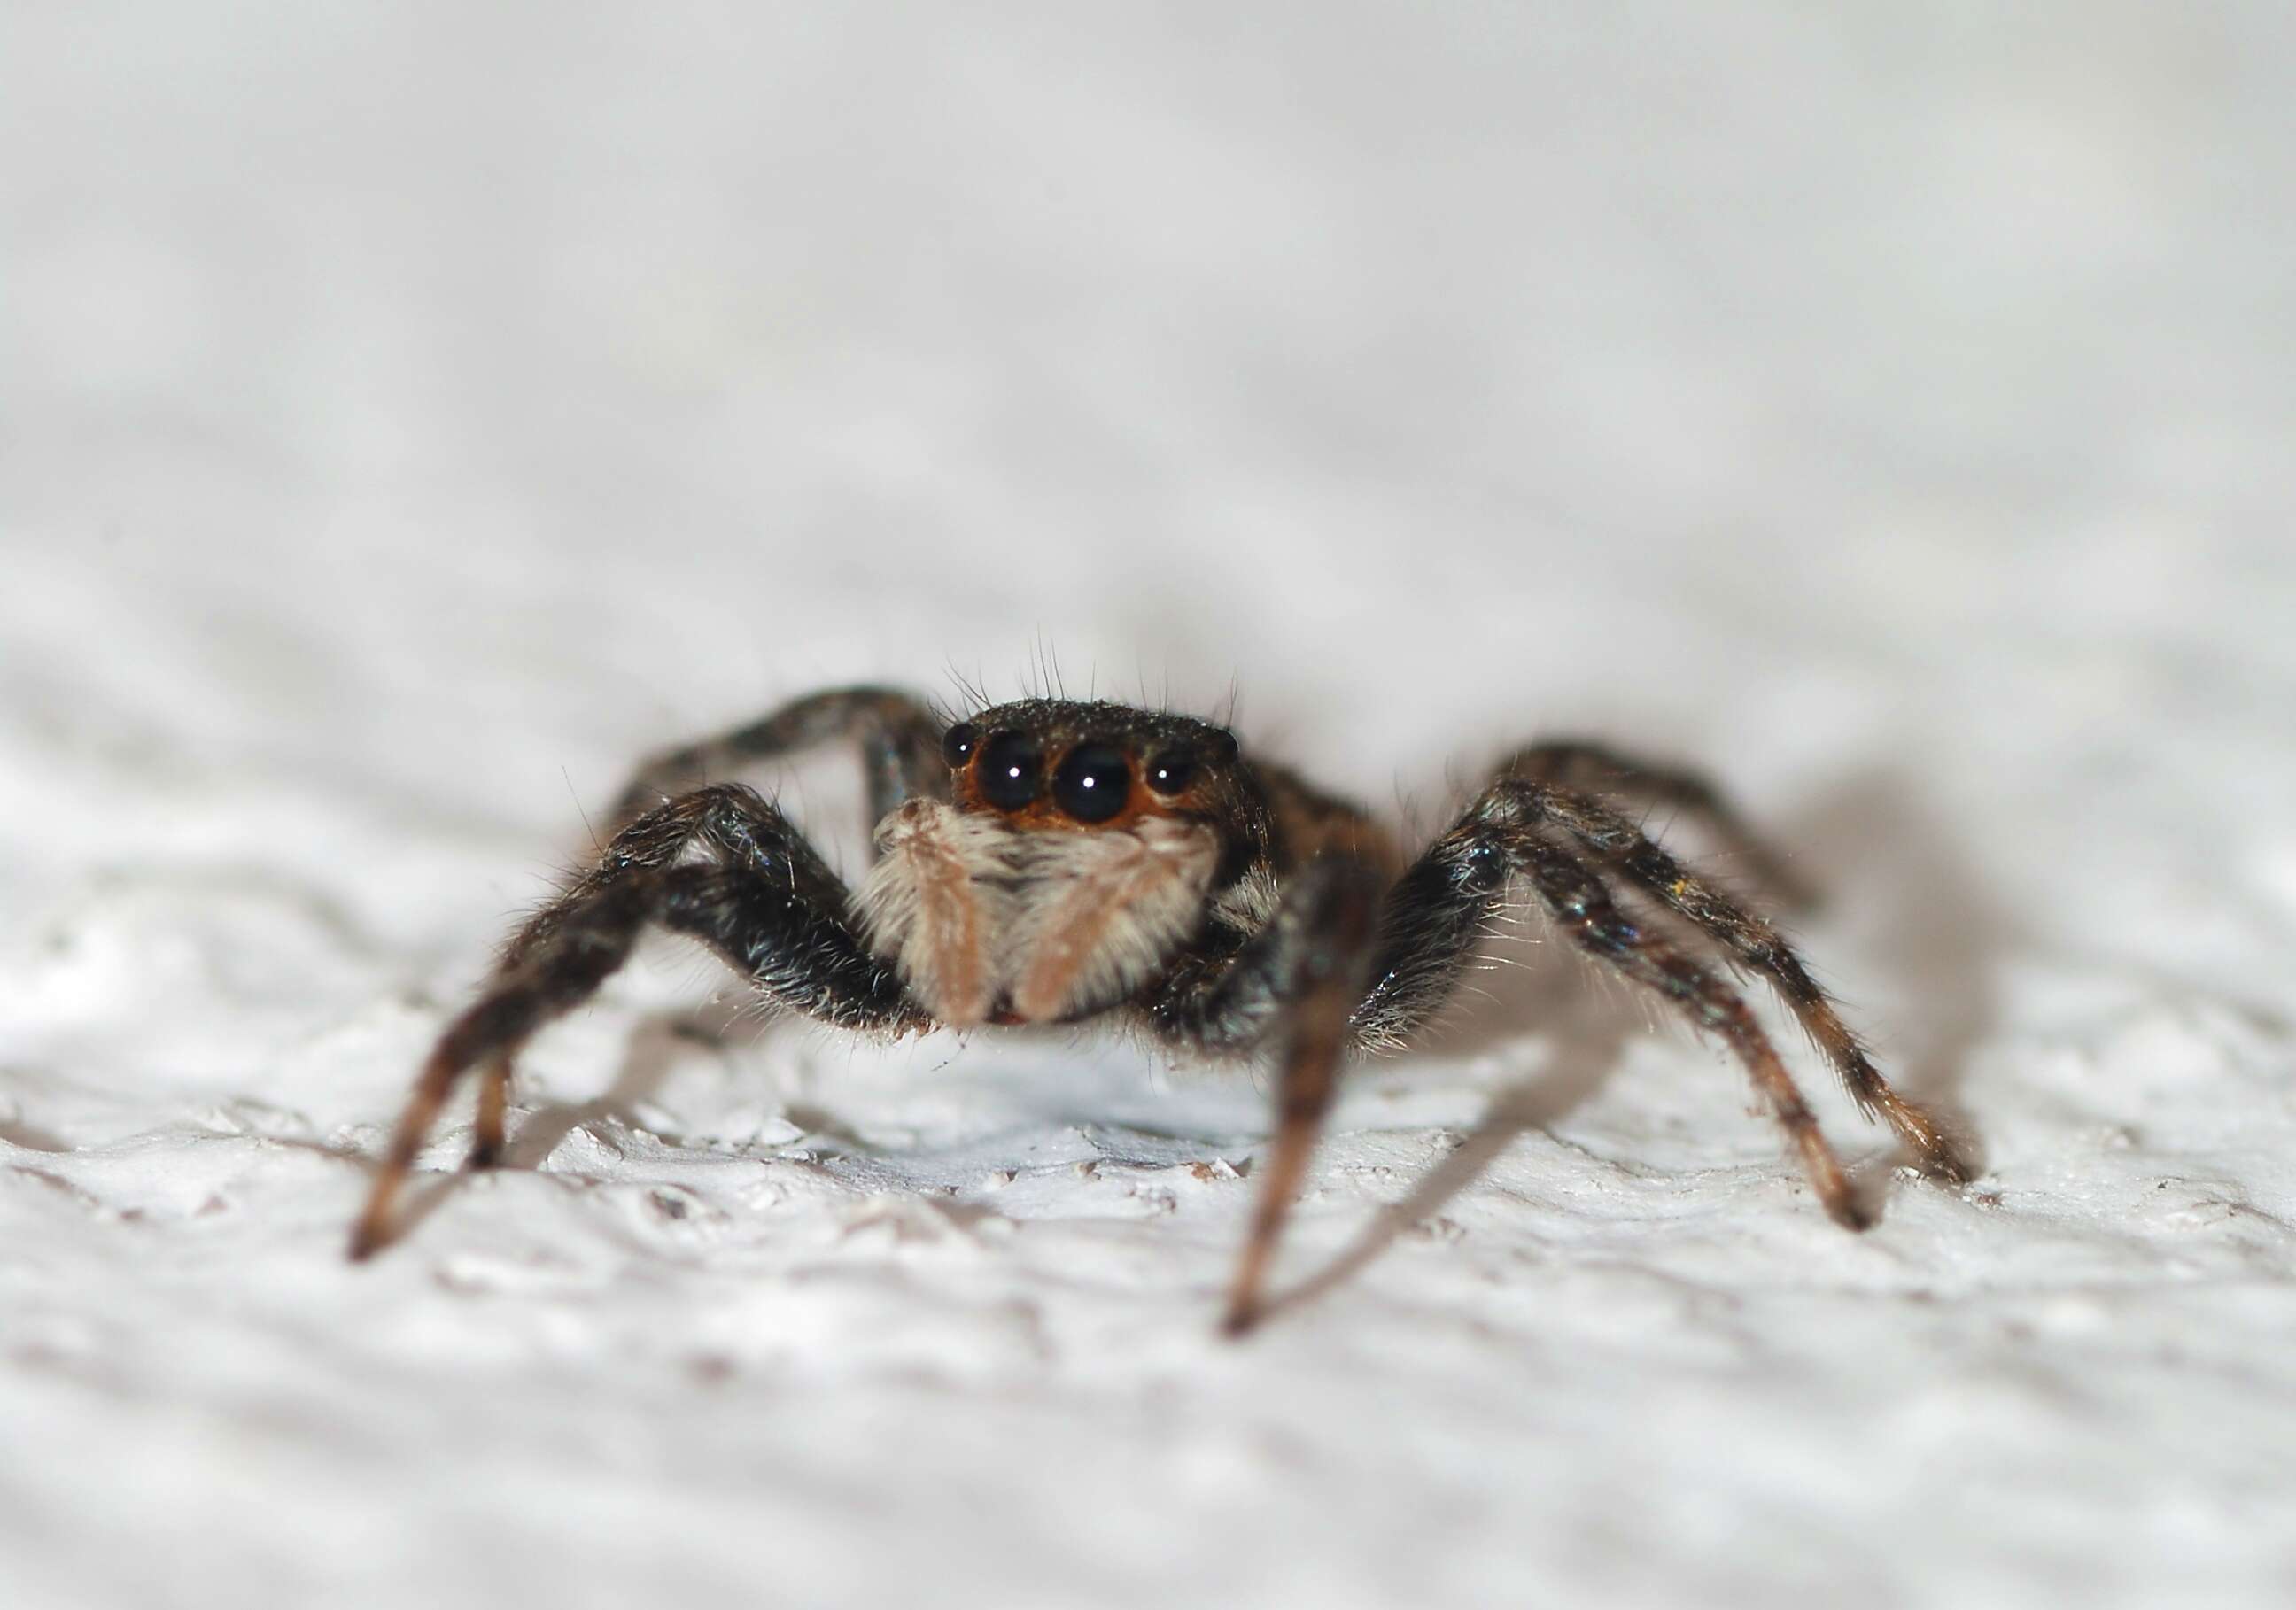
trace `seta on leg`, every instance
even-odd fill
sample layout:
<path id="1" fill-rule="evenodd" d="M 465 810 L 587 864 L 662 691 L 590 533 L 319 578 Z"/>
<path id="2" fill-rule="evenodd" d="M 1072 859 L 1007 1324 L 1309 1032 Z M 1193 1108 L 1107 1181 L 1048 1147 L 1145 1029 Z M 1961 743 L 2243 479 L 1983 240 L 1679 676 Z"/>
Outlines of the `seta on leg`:
<path id="1" fill-rule="evenodd" d="M 1665 806 L 1701 824 L 1724 855 L 1743 869 L 1752 884 L 1796 909 L 1816 905 L 1816 892 L 1761 836 L 1755 832 L 1712 783 L 1696 772 L 1647 762 L 1593 740 L 1559 740 L 1540 742 L 1518 751 L 1497 767 L 1493 775 L 1560 785 L 1580 792 L 1620 797 L 1639 807 Z"/>
<path id="2" fill-rule="evenodd" d="M 648 871 L 590 898 L 534 945 L 520 964 L 497 974 L 478 1001 L 449 1024 L 426 1062 L 396 1127 L 350 1242 L 348 1254 L 354 1261 L 365 1259 L 387 1241 L 398 1196 L 439 1113 L 463 1072 L 483 1058 L 507 1065 L 519 1048 L 545 1023 L 587 998 L 624 960 L 665 874 Z"/>
<path id="3" fill-rule="evenodd" d="M 477 1001 L 448 1026 L 424 1066 L 394 1132 L 350 1243 L 353 1259 L 367 1257 L 388 1239 L 397 1198 L 424 1140 L 461 1075 L 475 1066 L 483 1068 L 473 1161 L 484 1165 L 499 1156 L 512 1059 L 536 1031 L 586 1000 L 626 960 L 641 931 L 651 923 L 704 942 L 777 1004 L 843 1027 L 894 1034 L 922 1026 L 926 1020 L 893 972 L 868 952 L 857 936 L 844 887 L 778 811 L 744 789 L 722 787 L 670 802 L 618 833 L 599 862 L 519 931 Z M 709 862 L 672 864 L 697 843 L 713 854 Z"/>
<path id="4" fill-rule="evenodd" d="M 1719 944 L 1729 960 L 1767 977 L 1830 1062 L 1863 1113 L 1883 1119 L 1916 1155 L 1925 1171 L 1958 1184 L 1971 1174 L 1950 1138 L 1929 1114 L 1890 1087 L 1835 1004 L 1812 977 L 1801 958 L 1773 924 L 1648 838 L 1637 825 L 1599 800 L 1557 785 L 1501 780 L 1476 807 L 1492 821 L 1555 825 L 1617 870 L 1623 879 Z"/>
<path id="5" fill-rule="evenodd" d="M 638 872 L 668 868 L 697 851 L 719 863 L 783 879 L 812 901 L 828 909 L 842 908 L 848 898 L 846 888 L 777 807 L 745 785 L 727 783 L 696 789 L 660 804 L 619 829 L 593 864 L 571 878 L 555 895 L 521 926 L 504 946 L 496 968 L 497 976 L 514 970 L 529 954 L 557 931 L 571 913 Z"/>
<path id="6" fill-rule="evenodd" d="M 1789 1138 L 1821 1203 L 1834 1221 L 1853 1230 L 1868 1228 L 1872 1220 L 1857 1201 L 1842 1168 L 1785 1067 L 1743 999 L 1727 982 L 1622 912 L 1592 865 L 1558 846 L 1533 840 L 1524 847 L 1524 868 L 1541 902 L 1573 944 L 1667 999 L 1697 1028 L 1715 1034 L 1736 1055 Z"/>
<path id="7" fill-rule="evenodd" d="M 1423 854 L 1389 893 L 1369 988 L 1353 1015 L 1357 1040 L 1375 1048 L 1402 1043 L 1447 1001 L 1500 909 L 1511 880 L 1522 877 L 1573 943 L 1669 1000 L 1695 1026 L 1721 1037 L 1742 1062 L 1792 1142 L 1822 1201 L 1839 1222 L 1856 1227 L 1865 1222 L 1803 1099 L 1741 996 L 1725 979 L 1620 908 L 1598 868 L 1606 866 L 1722 944 L 1727 957 L 1771 977 L 1866 1107 L 1886 1118 L 1932 1170 L 1953 1180 L 1964 1177 L 1961 1164 L 1933 1121 L 1889 1087 L 1798 958 L 1769 925 L 1680 866 L 1610 808 L 1554 785 L 1502 777 Z"/>

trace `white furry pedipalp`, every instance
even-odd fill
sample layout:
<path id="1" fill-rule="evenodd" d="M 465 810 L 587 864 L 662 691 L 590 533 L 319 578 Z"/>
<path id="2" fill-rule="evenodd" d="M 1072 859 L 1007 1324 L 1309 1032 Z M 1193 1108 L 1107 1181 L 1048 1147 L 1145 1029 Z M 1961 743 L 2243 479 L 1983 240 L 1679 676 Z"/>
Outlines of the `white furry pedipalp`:
<path id="1" fill-rule="evenodd" d="M 1000 939 L 1009 926 L 1017 836 L 993 819 L 969 815 L 943 802 L 912 798 L 881 821 L 873 836 L 880 855 L 858 893 L 858 908 L 865 937 L 874 952 L 890 960 L 927 1010 L 953 1027 L 972 1027 L 986 1020 L 1000 993 L 1002 979 L 996 962 Z"/>
<path id="2" fill-rule="evenodd" d="M 1024 846 L 1013 924 L 999 946 L 1016 1016 L 1030 1021 L 1057 1021 L 1120 1001 L 1150 979 L 1203 918 L 1205 895 L 1220 854 L 1218 834 L 1203 824 L 1151 817 L 1127 831 L 1032 834 Z"/>
<path id="3" fill-rule="evenodd" d="M 864 935 L 873 952 L 892 962 L 925 1009 L 951 1027 L 978 1026 L 1003 1006 L 1022 1021 L 1057 1021 L 1112 1004 L 1150 980 L 1204 917 L 1206 894 L 1219 856 L 1218 835 L 1201 824 L 1152 817 L 1128 830 L 1016 831 L 996 818 L 959 811 L 948 804 L 915 798 L 885 818 L 874 835 L 880 855 L 860 888 L 857 903 Z"/>

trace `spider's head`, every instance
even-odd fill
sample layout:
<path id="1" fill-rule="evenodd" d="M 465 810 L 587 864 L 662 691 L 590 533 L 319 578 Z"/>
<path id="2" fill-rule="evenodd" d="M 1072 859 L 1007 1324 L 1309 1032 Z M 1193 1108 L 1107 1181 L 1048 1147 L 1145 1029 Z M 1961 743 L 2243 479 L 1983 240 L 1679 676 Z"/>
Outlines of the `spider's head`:
<path id="1" fill-rule="evenodd" d="M 1226 729 L 1192 718 L 1110 703 L 1032 699 L 991 708 L 950 727 L 943 737 L 943 755 L 952 772 L 955 804 L 967 813 L 992 814 L 1018 830 L 1130 829 L 1152 817 L 1209 815 L 1216 799 L 1232 786 L 1238 763 L 1237 740 Z"/>
<path id="2" fill-rule="evenodd" d="M 858 897 L 871 949 L 891 962 L 926 1010 L 951 1026 L 1072 1020 L 1108 1008 L 1152 984 L 1207 920 L 1212 902 L 1265 855 L 1269 832 L 1266 803 L 1231 734 L 1210 723 L 1118 705 L 1032 699 L 991 708 L 948 728 L 942 747 L 952 777 L 947 797 L 913 797 L 876 827 L 878 857 Z"/>

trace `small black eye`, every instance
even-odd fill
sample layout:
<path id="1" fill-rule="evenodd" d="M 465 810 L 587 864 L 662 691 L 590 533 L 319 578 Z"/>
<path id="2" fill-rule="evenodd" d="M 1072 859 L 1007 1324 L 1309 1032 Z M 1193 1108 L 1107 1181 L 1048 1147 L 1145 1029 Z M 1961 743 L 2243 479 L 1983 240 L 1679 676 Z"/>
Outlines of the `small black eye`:
<path id="1" fill-rule="evenodd" d="M 1053 776 L 1054 800 L 1067 815 L 1084 822 L 1101 822 L 1111 819 L 1125 808 L 1130 780 L 1128 765 L 1122 751 L 1105 744 L 1087 741 L 1070 750 Z"/>
<path id="2" fill-rule="evenodd" d="M 1176 748 L 1160 753 L 1150 759 L 1146 764 L 1145 778 L 1150 788 L 1159 795 L 1171 797 L 1185 791 L 1194 780 L 1197 765 L 1196 755 L 1185 748 Z"/>
<path id="3" fill-rule="evenodd" d="M 1024 807 L 1037 798 L 1042 784 L 1043 754 L 1035 740 L 1021 732 L 1002 731 L 992 734 L 981 747 L 976 782 L 981 797 L 997 809 L 1012 811 Z"/>
<path id="4" fill-rule="evenodd" d="M 1224 730 L 1215 730 L 1210 740 L 1211 758 L 1214 764 L 1225 764 L 1235 760 L 1239 753 L 1239 744 L 1233 733 Z"/>
<path id="5" fill-rule="evenodd" d="M 952 769 L 962 769 L 971 758 L 978 744 L 979 733 L 977 727 L 969 723 L 962 723 L 951 727 L 943 736 L 941 747 L 945 761 Z"/>

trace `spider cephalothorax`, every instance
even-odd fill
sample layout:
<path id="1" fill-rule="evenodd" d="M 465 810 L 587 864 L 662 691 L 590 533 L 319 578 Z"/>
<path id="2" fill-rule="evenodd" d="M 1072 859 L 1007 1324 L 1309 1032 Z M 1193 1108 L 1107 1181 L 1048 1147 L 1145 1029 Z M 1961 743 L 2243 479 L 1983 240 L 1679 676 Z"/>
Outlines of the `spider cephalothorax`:
<path id="1" fill-rule="evenodd" d="M 1457 821 L 1407 864 L 1365 813 L 1280 767 L 1250 760 L 1222 726 L 1116 704 L 1034 699 L 983 710 L 949 725 L 902 693 L 855 688 L 810 696 L 718 740 L 660 756 L 622 793 L 603 855 L 515 933 L 479 1001 L 448 1026 L 422 1074 L 352 1240 L 353 1256 L 367 1255 L 387 1238 L 394 1200 L 447 1092 L 465 1070 L 481 1070 L 473 1163 L 500 1156 L 512 1057 L 537 1028 L 590 995 L 651 924 L 701 940 L 744 973 L 767 1001 L 842 1028 L 882 1034 L 1126 1016 L 1171 1045 L 1209 1055 L 1267 1052 L 1277 1073 L 1278 1122 L 1226 1321 L 1240 1331 L 1258 1316 L 1265 1264 L 1303 1174 L 1346 1053 L 1405 1043 L 1450 996 L 1500 904 L 1526 888 L 1570 942 L 1657 993 L 1737 1055 L 1784 1129 L 1826 1211 L 1852 1229 L 1869 1219 L 1776 1051 L 1727 975 L 1636 911 L 1652 908 L 1775 988 L 1866 1113 L 1886 1120 L 1931 1173 L 1966 1177 L 1952 1142 L 1925 1114 L 1890 1088 L 1798 955 L 1767 919 L 1654 843 L 1589 781 L 1699 817 L 1774 887 L 1784 880 L 1712 790 L 1692 776 L 1635 764 L 1588 743 L 1543 743 L 1509 756 Z M 840 737 L 861 745 L 875 822 L 871 870 L 849 890 L 774 805 L 744 785 L 705 779 Z"/>
<path id="2" fill-rule="evenodd" d="M 1164 968 L 1250 870 L 1268 865 L 1272 827 L 1266 801 L 1229 732 L 1204 723 L 1113 705 L 1034 700 L 999 707 L 948 729 L 940 744 L 951 776 L 946 797 L 915 797 L 897 806 L 875 829 L 877 859 L 857 896 L 862 931 L 873 952 L 891 960 L 926 1013 L 951 1027 L 1076 1019 L 1121 1003 Z"/>

